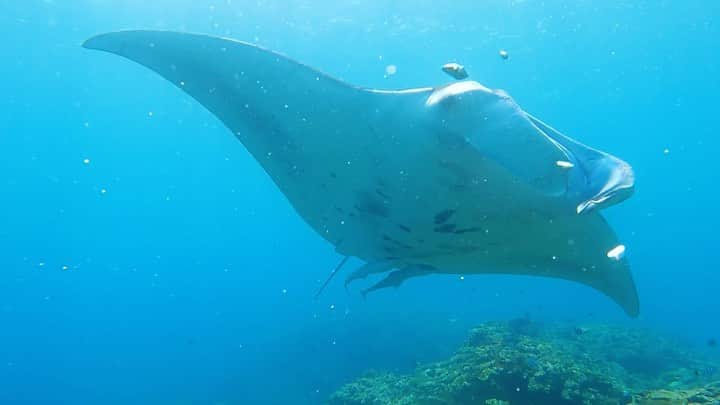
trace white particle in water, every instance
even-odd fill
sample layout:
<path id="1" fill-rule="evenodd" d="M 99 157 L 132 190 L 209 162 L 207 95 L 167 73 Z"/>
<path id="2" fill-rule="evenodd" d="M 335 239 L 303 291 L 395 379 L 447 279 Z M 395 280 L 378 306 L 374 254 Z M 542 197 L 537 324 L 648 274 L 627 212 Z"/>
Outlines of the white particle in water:
<path id="1" fill-rule="evenodd" d="M 282 289 L 282 294 L 286 294 L 287 293 L 287 289 Z"/>
<path id="2" fill-rule="evenodd" d="M 387 76 L 391 76 L 397 73 L 397 66 L 392 64 L 387 66 L 386 65 L 385 72 Z"/>
<path id="3" fill-rule="evenodd" d="M 83 158 L 83 162 L 86 166 L 87 165 L 90 163 L 90 159 L 86 158 L 84 160 Z"/>

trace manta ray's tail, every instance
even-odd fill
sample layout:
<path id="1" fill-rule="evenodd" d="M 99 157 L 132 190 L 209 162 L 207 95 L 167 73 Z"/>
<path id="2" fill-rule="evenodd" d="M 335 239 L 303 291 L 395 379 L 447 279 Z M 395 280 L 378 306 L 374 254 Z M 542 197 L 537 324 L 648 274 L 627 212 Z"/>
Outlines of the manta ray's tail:
<path id="1" fill-rule="evenodd" d="M 345 265 L 349 258 L 349 256 L 345 256 L 341 261 L 334 269 L 320 288 L 316 293 L 315 296 L 316 301 L 327 286 L 343 266 Z"/>

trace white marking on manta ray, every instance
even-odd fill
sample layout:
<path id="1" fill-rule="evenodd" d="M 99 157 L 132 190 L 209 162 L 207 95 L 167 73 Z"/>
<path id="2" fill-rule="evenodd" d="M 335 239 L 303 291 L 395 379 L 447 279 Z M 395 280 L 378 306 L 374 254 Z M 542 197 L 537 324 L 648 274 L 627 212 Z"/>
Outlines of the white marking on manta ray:
<path id="1" fill-rule="evenodd" d="M 607 257 L 614 260 L 621 260 L 624 256 L 625 250 L 626 252 L 626 247 L 622 244 L 615 247 L 607 252 Z"/>
<path id="2" fill-rule="evenodd" d="M 400 90 L 365 89 L 348 84 L 280 54 L 243 42 L 203 35 L 165 31 L 126 31 L 99 35 L 86 41 L 84 47 L 117 54 L 151 69 L 202 104 L 231 130 L 260 164 L 301 217 L 341 255 L 365 260 L 366 264 L 348 276 L 349 282 L 376 273 L 386 273 L 386 278 L 362 292 L 397 286 L 409 278 L 435 273 L 463 275 L 481 273 L 523 274 L 565 279 L 585 284 L 609 296 L 631 316 L 639 314 L 639 302 L 627 259 L 606 254 L 622 244 L 599 211 L 632 195 L 634 176 L 628 163 L 575 141 L 521 109 L 508 94 L 473 81 L 461 81 L 442 86 Z"/>

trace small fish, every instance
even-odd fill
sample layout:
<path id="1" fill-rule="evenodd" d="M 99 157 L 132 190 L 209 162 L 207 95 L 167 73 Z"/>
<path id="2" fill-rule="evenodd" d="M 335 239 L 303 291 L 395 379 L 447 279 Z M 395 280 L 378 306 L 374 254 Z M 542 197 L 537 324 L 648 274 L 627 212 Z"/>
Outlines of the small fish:
<path id="1" fill-rule="evenodd" d="M 461 80 L 466 78 L 469 76 L 464 66 L 457 63 L 448 63 L 442 66 L 442 70 L 449 75 L 457 80 Z"/>

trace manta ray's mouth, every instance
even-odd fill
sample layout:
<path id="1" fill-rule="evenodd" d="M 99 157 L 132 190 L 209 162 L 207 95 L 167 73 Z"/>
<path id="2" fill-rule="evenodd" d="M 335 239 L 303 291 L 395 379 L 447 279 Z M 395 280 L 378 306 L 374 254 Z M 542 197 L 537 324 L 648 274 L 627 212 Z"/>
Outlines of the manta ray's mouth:
<path id="1" fill-rule="evenodd" d="M 602 209 L 619 203 L 630 197 L 634 191 L 634 181 L 635 177 L 631 166 L 619 158 L 587 146 L 563 134 L 530 114 L 525 113 L 527 117 L 541 133 L 550 138 L 561 148 L 568 157 L 568 161 L 556 161 L 557 166 L 569 171 L 566 195 L 575 207 L 577 214 L 587 213 L 596 209 Z"/>
<path id="2" fill-rule="evenodd" d="M 600 175 L 606 179 L 599 191 L 590 198 L 577 205 L 576 210 L 578 214 L 586 213 L 596 209 L 602 209 L 621 202 L 630 197 L 634 191 L 634 174 L 631 167 L 626 163 L 614 157 L 607 156 L 600 165 L 594 165 L 596 171 L 598 166 L 602 167 Z M 597 184 L 597 173 L 588 173 L 590 182 L 591 190 L 598 186 L 592 187 L 593 183 Z"/>

